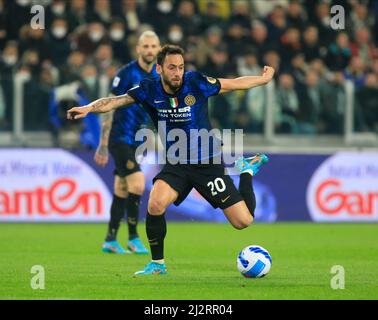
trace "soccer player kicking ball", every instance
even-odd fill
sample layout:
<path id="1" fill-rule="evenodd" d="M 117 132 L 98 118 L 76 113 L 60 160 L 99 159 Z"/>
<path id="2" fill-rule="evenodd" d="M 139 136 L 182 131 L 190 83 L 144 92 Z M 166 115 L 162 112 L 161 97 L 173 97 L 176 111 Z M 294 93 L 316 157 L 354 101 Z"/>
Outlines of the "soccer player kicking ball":
<path id="1" fill-rule="evenodd" d="M 105 166 L 109 159 L 109 150 L 116 166 L 114 184 L 114 193 L 110 211 L 110 219 L 105 240 L 102 246 L 102 251 L 108 253 L 126 254 L 124 253 L 149 254 L 138 235 L 137 230 L 140 200 L 145 188 L 145 178 L 135 157 L 138 144 L 135 140 L 136 132 L 144 125 L 148 123 L 149 116 L 145 110 L 134 104 L 126 108 L 116 110 L 104 114 L 102 123 L 101 140 L 95 154 L 95 161 L 100 166 Z M 113 81 L 111 92 L 113 96 L 124 94 L 131 88 L 139 84 L 142 79 L 149 78 L 158 78 L 155 65 L 157 54 L 161 48 L 158 36 L 153 31 L 146 31 L 140 35 L 136 49 L 139 58 L 120 69 Z M 129 240 L 126 251 L 117 240 L 117 233 L 122 219 L 125 215 L 126 210 Z"/>
<path id="2" fill-rule="evenodd" d="M 157 56 L 157 71 L 160 75 L 160 79 L 152 80 L 142 80 L 139 85 L 131 89 L 124 95 L 99 99 L 84 107 L 76 107 L 68 110 L 67 115 L 68 119 L 79 119 L 85 117 L 89 112 L 98 113 L 108 112 L 112 110 L 136 103 L 140 104 L 150 115 L 156 126 L 162 122 L 166 125 L 167 163 L 159 174 L 153 180 L 154 184 L 149 197 L 148 209 L 146 221 L 146 229 L 153 260 L 135 275 L 166 274 L 167 272 L 164 260 L 164 241 L 166 234 L 165 210 L 171 204 L 179 205 L 187 196 L 193 187 L 215 208 L 220 207 L 232 225 L 239 230 L 248 227 L 253 221 L 256 204 L 252 183 L 253 176 L 257 174 L 262 164 L 266 163 L 268 159 L 266 155 L 259 154 L 251 158 L 242 158 L 237 161 L 236 165 L 241 172 L 239 190 L 235 187 L 231 178 L 226 174 L 224 165 L 211 160 L 219 158 L 219 152 L 210 146 L 222 145 L 216 141 L 201 143 L 192 140 L 191 130 L 212 130 L 208 117 L 208 97 L 235 90 L 243 90 L 266 84 L 272 80 L 274 73 L 274 68 L 265 65 L 262 76 L 248 76 L 231 79 L 214 79 L 193 71 L 185 72 L 184 67 L 184 52 L 179 46 L 165 45 Z M 187 134 L 189 146 L 186 145 L 187 151 L 193 151 L 191 146 L 195 145 L 198 150 L 197 159 L 193 159 L 188 156 L 182 158 L 177 164 L 176 152 L 170 152 L 170 147 L 176 143 L 167 139 L 171 130 L 176 133 L 179 128 Z M 205 158 L 201 158 L 202 152 L 207 148 L 212 149 Z"/>

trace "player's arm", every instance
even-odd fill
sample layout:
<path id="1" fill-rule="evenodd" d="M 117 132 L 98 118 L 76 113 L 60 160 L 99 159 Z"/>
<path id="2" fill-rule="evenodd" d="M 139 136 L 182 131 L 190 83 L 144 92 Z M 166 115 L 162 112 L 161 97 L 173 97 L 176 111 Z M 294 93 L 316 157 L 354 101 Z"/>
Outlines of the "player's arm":
<path id="1" fill-rule="evenodd" d="M 109 153 L 108 149 L 109 137 L 112 126 L 113 118 L 114 111 L 109 111 L 109 112 L 102 114 L 101 134 L 100 138 L 100 142 L 98 146 L 95 154 L 94 159 L 97 165 L 104 167 L 108 162 L 109 158 Z M 114 95 L 110 93 L 110 97 L 114 97 Z"/>
<path id="2" fill-rule="evenodd" d="M 85 106 L 79 107 L 74 107 L 67 111 L 67 119 L 71 120 L 75 120 L 80 119 L 86 117 L 88 113 L 105 113 L 114 110 L 118 108 L 127 106 L 135 103 L 135 101 L 129 94 L 124 94 L 124 95 L 102 98 L 95 101 Z"/>
<path id="3" fill-rule="evenodd" d="M 263 74 L 260 76 L 246 76 L 233 79 L 219 79 L 221 86 L 220 94 L 223 93 L 232 91 L 237 90 L 245 90 L 253 88 L 258 86 L 265 85 L 272 80 L 274 75 L 275 71 L 272 67 L 265 66 L 263 70 Z"/>

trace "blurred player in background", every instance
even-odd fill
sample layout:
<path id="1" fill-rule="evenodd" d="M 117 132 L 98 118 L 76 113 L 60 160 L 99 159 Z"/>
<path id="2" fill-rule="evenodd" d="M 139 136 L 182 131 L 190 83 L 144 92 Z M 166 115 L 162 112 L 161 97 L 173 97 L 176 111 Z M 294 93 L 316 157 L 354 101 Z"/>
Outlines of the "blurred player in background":
<path id="1" fill-rule="evenodd" d="M 85 117 L 89 112 L 100 113 L 137 103 L 141 104 L 150 114 L 155 126 L 160 122 L 165 124 L 167 133 L 164 137 L 166 144 L 167 163 L 162 170 L 154 179 L 154 184 L 149 197 L 148 210 L 146 221 L 146 229 L 152 255 L 152 261 L 142 270 L 134 273 L 138 275 L 167 274 L 164 258 L 164 241 L 166 234 L 166 226 L 165 211 L 170 204 L 180 205 L 194 187 L 214 208 L 221 208 L 232 225 L 237 229 L 243 229 L 249 226 L 253 221 L 256 202 L 252 184 L 252 180 L 262 165 L 268 161 L 268 156 L 261 154 L 251 158 L 240 158 L 235 164 L 241 172 L 239 190 L 235 186 L 230 176 L 226 174 L 223 162 L 218 162 L 222 154 L 222 142 L 215 137 L 206 141 L 198 141 L 198 136 L 192 137 L 192 129 L 211 131 L 211 127 L 208 115 L 208 98 L 215 95 L 236 90 L 244 90 L 266 84 L 271 81 L 274 75 L 274 69 L 265 65 L 262 76 L 246 76 L 233 79 L 215 79 L 193 71 L 185 72 L 184 59 L 184 50 L 177 46 L 167 45 L 162 48 L 157 57 L 157 71 L 160 75 L 159 79 L 146 79 L 123 95 L 119 96 L 99 99 L 86 106 L 73 108 L 67 111 L 67 119 L 79 119 Z M 170 153 L 170 147 L 177 142 L 168 140 L 169 132 L 180 128 L 186 135 L 183 157 L 176 163 L 175 152 Z M 205 148 L 208 151 L 206 157 L 203 156 Z M 194 151 L 194 158 L 189 150 Z"/>
<path id="2" fill-rule="evenodd" d="M 111 206 L 110 219 L 105 240 L 102 247 L 103 252 L 124 254 L 126 253 L 147 254 L 147 250 L 139 238 L 137 230 L 140 200 L 145 188 L 145 178 L 135 157 L 135 151 L 138 145 L 135 139 L 135 134 L 142 126 L 147 124 L 149 117 L 146 111 L 135 104 L 125 108 L 103 114 L 101 140 L 95 154 L 95 162 L 100 166 L 105 166 L 109 161 L 109 150 L 115 163 L 114 195 Z M 112 84 L 111 96 L 117 96 L 125 94 L 131 88 L 139 84 L 142 79 L 158 77 L 156 70 L 156 56 L 160 49 L 160 41 L 157 35 L 152 31 L 145 31 L 139 38 L 136 49 L 138 58 L 120 69 Z M 127 211 L 127 222 L 129 239 L 126 251 L 117 240 L 117 234 L 121 221 L 124 216 Z"/>

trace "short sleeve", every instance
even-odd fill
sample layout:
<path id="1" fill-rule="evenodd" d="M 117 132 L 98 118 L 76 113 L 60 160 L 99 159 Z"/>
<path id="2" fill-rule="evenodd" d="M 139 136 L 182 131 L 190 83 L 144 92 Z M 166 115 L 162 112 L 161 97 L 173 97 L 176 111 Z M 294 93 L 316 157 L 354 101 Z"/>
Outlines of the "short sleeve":
<path id="1" fill-rule="evenodd" d="M 146 101 L 147 97 L 146 91 L 143 88 L 142 82 L 141 81 L 140 85 L 134 87 L 128 90 L 127 93 L 130 96 L 136 101 L 136 103 L 142 104 Z"/>
<path id="2" fill-rule="evenodd" d="M 127 90 L 128 82 L 124 75 L 122 69 L 114 78 L 112 82 L 111 89 L 111 93 L 117 96 L 125 94 L 126 90 Z"/>
<path id="3" fill-rule="evenodd" d="M 218 79 L 207 76 L 198 72 L 194 72 L 193 75 L 195 77 L 193 77 L 202 92 L 206 98 L 219 94 L 221 87 L 220 81 Z"/>

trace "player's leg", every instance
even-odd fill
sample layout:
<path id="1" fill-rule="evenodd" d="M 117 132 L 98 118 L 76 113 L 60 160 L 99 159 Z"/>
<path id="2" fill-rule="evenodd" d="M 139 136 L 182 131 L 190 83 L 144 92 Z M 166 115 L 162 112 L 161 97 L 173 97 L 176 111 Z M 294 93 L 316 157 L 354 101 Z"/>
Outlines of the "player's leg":
<path id="1" fill-rule="evenodd" d="M 192 187 L 186 178 L 184 173 L 180 166 L 174 166 L 166 165 L 162 171 L 154 179 L 154 184 L 149 196 L 148 209 L 146 220 L 146 230 L 152 257 L 152 261 L 145 266 L 144 270 L 136 272 L 135 275 L 166 274 L 166 269 L 164 259 L 164 242 L 167 231 L 165 212 L 168 206 L 172 204 L 179 205 L 191 191 Z"/>
<path id="2" fill-rule="evenodd" d="M 166 269 L 164 259 L 164 240 L 166 235 L 167 229 L 165 215 L 166 208 L 177 200 L 178 196 L 178 192 L 173 189 L 169 184 L 162 180 L 157 180 L 154 184 L 149 197 L 147 217 L 146 218 L 146 230 L 151 252 L 152 259 L 150 263 L 145 266 L 144 270 L 134 273 L 137 275 L 162 274 L 166 274 Z"/>
<path id="3" fill-rule="evenodd" d="M 248 227 L 253 221 L 253 217 L 250 213 L 250 211 L 246 205 L 245 201 L 240 201 L 235 204 L 234 204 L 227 208 L 223 209 L 223 212 L 234 228 L 241 230 Z"/>
<path id="4" fill-rule="evenodd" d="M 237 168 L 241 171 L 239 186 L 239 193 L 244 200 L 229 206 L 223 210 L 225 215 L 234 227 L 238 229 L 243 229 L 249 226 L 253 222 L 256 205 L 256 200 L 253 188 L 253 178 L 257 173 L 262 165 L 269 160 L 267 156 L 262 154 L 257 154 L 256 156 L 249 158 L 240 158 L 236 163 Z"/>
<path id="5" fill-rule="evenodd" d="M 236 162 L 236 167 L 241 171 L 240 177 L 239 188 L 239 192 L 243 199 L 247 208 L 248 208 L 250 214 L 254 219 L 254 214 L 256 206 L 256 200 L 254 191 L 253 186 L 253 178 L 259 171 L 262 165 L 269 161 L 269 159 L 266 155 L 262 154 L 256 154 L 258 155 L 248 158 L 239 158 Z M 232 208 L 230 208 L 229 213 L 233 214 L 235 210 Z"/>
<path id="6" fill-rule="evenodd" d="M 253 218 L 241 194 L 235 186 L 233 181 L 229 175 L 225 174 L 225 169 L 223 165 L 213 165 L 206 169 L 197 169 L 193 171 L 193 178 L 195 181 L 195 187 L 200 194 L 215 208 L 219 208 L 223 210 L 226 217 L 235 228 L 240 229 L 245 228 L 252 223 Z"/>
<path id="7" fill-rule="evenodd" d="M 116 174 L 114 181 L 114 191 L 113 198 L 110 211 L 110 220 L 108 224 L 108 228 L 104 244 L 103 245 L 103 251 L 109 253 L 119 253 L 124 254 L 126 252 L 117 241 L 117 235 L 120 225 L 121 221 L 125 214 L 127 198 L 128 194 L 126 180 L 127 179 L 123 178 Z"/>
<path id="8" fill-rule="evenodd" d="M 139 211 L 140 201 L 145 189 L 145 178 L 143 172 L 137 171 L 125 177 L 128 191 L 128 196 L 126 204 L 127 214 L 127 221 L 129 238 L 128 245 L 128 249 L 132 252 L 139 254 L 147 254 L 148 251 L 143 244 L 140 239 L 137 231 L 137 227 L 139 219 Z"/>
<path id="9" fill-rule="evenodd" d="M 151 250 L 152 258 L 155 261 L 164 259 L 164 239 L 166 235 L 166 223 L 165 214 L 166 208 L 177 200 L 178 196 L 178 192 L 171 187 L 167 182 L 159 179 L 154 184 L 149 197 L 147 218 L 146 221 L 146 227 L 147 235 Z"/>

